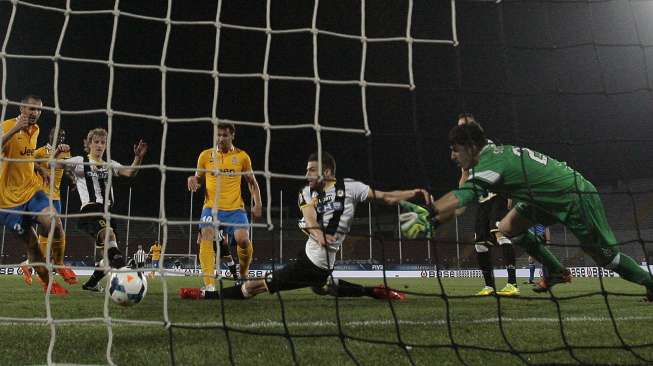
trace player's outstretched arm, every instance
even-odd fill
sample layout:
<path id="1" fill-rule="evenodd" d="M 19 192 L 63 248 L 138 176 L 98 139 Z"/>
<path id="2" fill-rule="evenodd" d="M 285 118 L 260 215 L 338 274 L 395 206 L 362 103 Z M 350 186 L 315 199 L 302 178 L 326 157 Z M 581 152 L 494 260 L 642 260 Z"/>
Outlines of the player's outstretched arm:
<path id="1" fill-rule="evenodd" d="M 138 173 L 139 169 L 136 168 L 141 165 L 143 159 L 148 149 L 148 144 L 141 139 L 138 143 L 134 145 L 134 159 L 130 167 L 122 168 L 118 170 L 118 174 L 122 176 L 129 177 L 133 177 Z"/>
<path id="2" fill-rule="evenodd" d="M 435 229 L 441 224 L 451 220 L 456 215 L 458 206 L 460 201 L 453 192 L 449 192 L 429 205 L 427 205 L 428 209 L 419 205 L 405 201 L 400 202 L 403 212 L 400 216 L 401 230 L 405 237 L 410 239 L 425 238 L 432 238 Z"/>
<path id="3" fill-rule="evenodd" d="M 430 204 L 432 198 L 430 194 L 424 189 L 401 190 L 395 191 L 391 191 L 387 192 L 371 189 L 368 195 L 368 199 L 373 199 L 381 201 L 388 205 L 398 204 L 399 202 L 412 199 L 416 197 L 423 199 L 426 204 Z"/>
<path id="4" fill-rule="evenodd" d="M 432 203 L 431 207 L 435 214 L 435 218 L 438 223 L 444 223 L 449 221 L 455 217 L 460 202 L 457 196 L 453 192 L 449 192 L 437 200 Z"/>

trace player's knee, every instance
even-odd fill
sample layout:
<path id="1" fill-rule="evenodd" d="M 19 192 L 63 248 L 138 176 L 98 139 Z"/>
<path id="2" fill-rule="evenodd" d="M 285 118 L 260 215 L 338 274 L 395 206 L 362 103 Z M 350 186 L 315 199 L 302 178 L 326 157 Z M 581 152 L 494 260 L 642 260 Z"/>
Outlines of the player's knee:
<path id="1" fill-rule="evenodd" d="M 211 227 L 205 227 L 200 230 L 201 236 L 201 240 L 204 240 L 213 241 L 215 236 L 214 235 L 214 229 Z"/>
<path id="2" fill-rule="evenodd" d="M 521 235 L 528 229 L 523 227 L 523 225 L 513 223 L 506 215 L 501 221 L 497 222 L 495 236 L 497 240 L 501 237 L 510 238 L 516 237 Z"/>
<path id="3" fill-rule="evenodd" d="M 501 236 L 510 238 L 510 237 L 519 235 L 516 233 L 512 233 L 510 224 L 506 221 L 502 220 L 497 223 L 497 231 L 496 236 L 501 235 Z"/>
<path id="4" fill-rule="evenodd" d="M 236 245 L 240 248 L 244 250 L 245 249 L 247 249 L 250 244 L 250 242 L 248 238 L 247 237 L 239 241 L 236 237 Z"/>
<path id="5" fill-rule="evenodd" d="M 107 227 L 105 230 L 109 233 L 107 234 L 105 233 L 110 241 L 114 241 L 116 240 L 116 236 L 114 230 L 113 231 L 112 227 Z"/>
<path id="6" fill-rule="evenodd" d="M 54 238 L 59 239 L 64 238 L 65 236 L 65 234 L 63 226 L 60 219 L 58 217 L 55 223 Z"/>
<path id="7" fill-rule="evenodd" d="M 489 251 L 489 249 L 487 245 L 477 243 L 476 245 L 475 243 L 475 251 L 478 253 L 484 253 Z"/>

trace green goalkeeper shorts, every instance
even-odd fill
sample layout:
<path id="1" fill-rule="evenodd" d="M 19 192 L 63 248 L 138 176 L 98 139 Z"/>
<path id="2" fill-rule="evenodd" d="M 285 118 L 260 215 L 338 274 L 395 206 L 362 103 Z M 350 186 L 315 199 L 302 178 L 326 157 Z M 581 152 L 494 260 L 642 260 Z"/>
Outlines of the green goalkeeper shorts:
<path id="1" fill-rule="evenodd" d="M 590 182 L 585 180 L 579 190 L 583 193 L 560 195 L 565 198 L 561 199 L 557 205 L 540 206 L 535 203 L 518 202 L 514 207 L 519 214 L 533 222 L 548 226 L 558 223 L 565 225 L 578 239 L 583 249 L 591 254 L 598 254 L 608 257 L 612 256 L 618 244 L 613 232 L 608 223 L 603 205 L 596 189 Z"/>

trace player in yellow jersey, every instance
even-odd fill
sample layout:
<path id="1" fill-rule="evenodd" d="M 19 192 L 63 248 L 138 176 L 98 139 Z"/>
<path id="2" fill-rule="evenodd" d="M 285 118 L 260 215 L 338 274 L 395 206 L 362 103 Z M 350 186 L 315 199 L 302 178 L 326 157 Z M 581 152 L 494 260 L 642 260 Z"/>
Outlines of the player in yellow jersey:
<path id="1" fill-rule="evenodd" d="M 60 128 L 57 136 L 55 137 L 55 130 L 54 126 L 49 133 L 49 143 L 37 149 L 34 154 L 35 159 L 46 159 L 53 156 L 57 159 L 65 159 L 70 158 L 69 146 L 65 142 L 66 131 Z M 53 240 L 51 247 L 51 256 L 54 264 L 62 267 L 55 269 L 61 275 L 65 282 L 71 284 L 75 284 L 79 283 L 74 272 L 70 268 L 64 267 L 64 256 L 66 244 L 65 233 L 57 240 Z M 51 198 L 55 209 L 59 213 L 61 213 L 60 186 L 64 173 L 64 166 L 61 164 L 56 164 L 54 175 L 48 184 L 44 184 L 43 189 L 47 196 Z M 47 233 L 41 229 L 38 236 L 39 246 L 43 255 L 46 253 L 48 242 Z M 26 283 L 31 284 L 32 281 L 31 272 L 25 261 L 21 266 L 23 277 Z M 40 162 L 36 164 L 41 168 L 50 172 L 50 165 L 46 162 Z M 53 189 L 51 189 L 51 184 L 53 184 Z"/>
<path id="2" fill-rule="evenodd" d="M 149 255 L 151 259 L 152 267 L 155 268 L 159 268 L 159 262 L 161 255 L 161 245 L 157 242 L 159 241 L 155 241 L 152 245 L 149 250 Z M 150 272 L 150 277 L 154 277 L 155 276 L 155 272 Z"/>
<path id="3" fill-rule="evenodd" d="M 219 124 L 217 131 L 217 148 L 208 149 L 201 152 L 198 159 L 196 174 L 187 178 L 187 186 L 190 191 L 196 192 L 204 182 L 205 186 L 205 197 L 200 226 L 202 236 L 199 253 L 201 269 L 204 274 L 204 282 L 206 291 L 215 291 L 215 279 L 213 274 L 215 269 L 215 253 L 213 242 L 216 237 L 212 223 L 215 215 L 221 225 L 225 234 L 236 242 L 240 266 L 240 279 L 246 279 L 253 253 L 252 244 L 249 239 L 248 220 L 241 193 L 241 178 L 245 178 L 254 203 L 251 209 L 254 218 L 260 218 L 262 210 L 260 190 L 252 170 L 251 159 L 246 152 L 234 146 L 235 128 L 233 124 Z M 235 224 L 239 226 L 232 226 L 228 224 Z"/>
<path id="4" fill-rule="evenodd" d="M 17 234 L 27 247 L 28 260 L 33 263 L 46 261 L 38 245 L 38 240 L 34 224 L 38 223 L 46 232 L 50 232 L 51 222 L 54 221 L 55 227 L 53 241 L 62 240 L 63 236 L 63 229 L 60 218 L 55 217 L 53 221 L 50 216 L 56 213 L 42 189 L 44 182 L 49 182 L 49 177 L 46 169 L 36 167 L 33 161 L 39 130 L 37 123 L 40 116 L 43 103 L 39 97 L 30 95 L 21 99 L 20 116 L 4 121 L 1 126 L 2 158 L 16 160 L 2 160 L 0 164 L 0 208 L 11 211 L 0 212 L 0 223 Z M 49 282 L 49 272 L 45 266 L 35 264 L 34 269 L 44 285 L 44 291 L 47 291 Z M 51 293 L 57 295 L 65 295 L 69 292 L 55 281 L 51 285 Z M 28 213 L 40 213 L 45 215 L 34 216 Z M 28 211 L 26 215 L 14 211 Z M 41 176 L 36 174 L 35 169 L 39 169 Z"/>

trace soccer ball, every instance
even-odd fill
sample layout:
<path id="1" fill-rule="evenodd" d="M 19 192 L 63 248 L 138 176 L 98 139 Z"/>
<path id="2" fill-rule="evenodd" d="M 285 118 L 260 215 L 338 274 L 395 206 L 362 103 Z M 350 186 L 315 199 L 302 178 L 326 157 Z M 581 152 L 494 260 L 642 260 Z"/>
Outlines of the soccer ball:
<path id="1" fill-rule="evenodd" d="M 111 299 L 121 306 L 131 306 L 140 302 L 144 298 L 147 291 L 147 280 L 142 272 L 120 272 L 111 274 L 109 291 Z"/>

